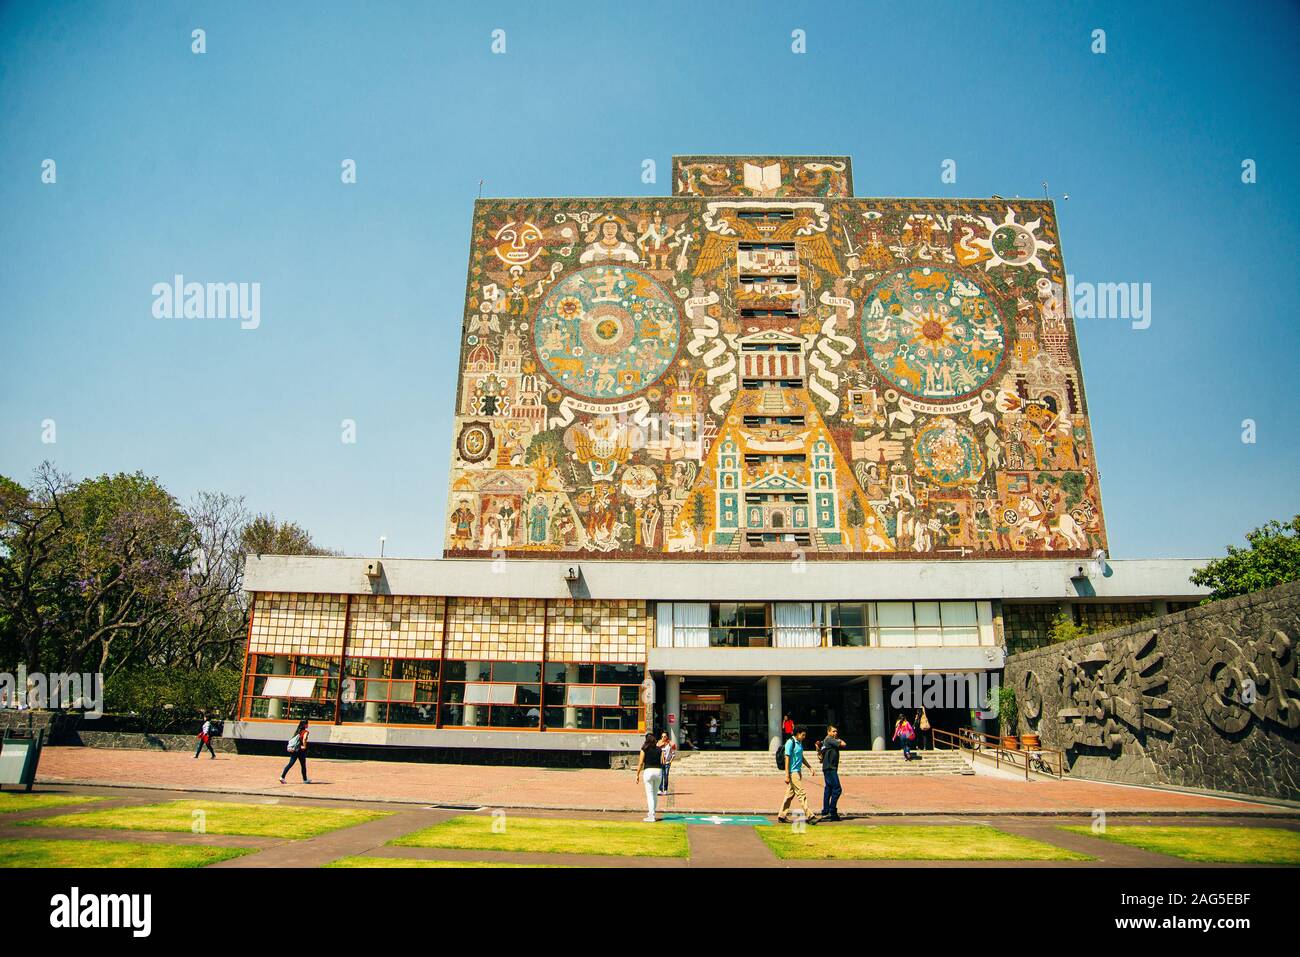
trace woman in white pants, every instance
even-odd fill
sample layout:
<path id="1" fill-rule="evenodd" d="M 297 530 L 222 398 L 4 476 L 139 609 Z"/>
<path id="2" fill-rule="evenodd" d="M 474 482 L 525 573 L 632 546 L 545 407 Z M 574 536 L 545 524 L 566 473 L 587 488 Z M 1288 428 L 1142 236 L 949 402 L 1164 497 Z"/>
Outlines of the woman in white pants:
<path id="1" fill-rule="evenodd" d="M 648 732 L 640 750 L 636 774 L 643 784 L 645 789 L 648 814 L 643 820 L 648 823 L 654 823 L 656 819 L 656 804 L 661 775 L 661 756 L 656 737 L 652 732 Z"/>

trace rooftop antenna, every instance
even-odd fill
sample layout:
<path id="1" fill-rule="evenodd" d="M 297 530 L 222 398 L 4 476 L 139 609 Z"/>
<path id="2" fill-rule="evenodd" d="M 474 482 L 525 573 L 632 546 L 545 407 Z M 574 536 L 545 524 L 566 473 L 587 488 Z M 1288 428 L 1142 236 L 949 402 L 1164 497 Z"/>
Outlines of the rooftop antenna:
<path id="1" fill-rule="evenodd" d="M 1041 184 L 1044 191 L 1044 199 L 1051 199 L 1048 182 L 1045 179 Z M 1068 201 L 1069 197 L 1068 193 L 1062 195 L 1062 200 Z"/>
<path id="2" fill-rule="evenodd" d="M 384 552 L 386 540 L 386 536 L 381 535 L 379 538 L 379 545 L 380 547 L 379 554 L 381 558 L 384 556 Z"/>
<path id="3" fill-rule="evenodd" d="M 484 184 L 484 180 L 480 179 L 478 183 L 478 198 L 482 198 L 482 188 Z"/>

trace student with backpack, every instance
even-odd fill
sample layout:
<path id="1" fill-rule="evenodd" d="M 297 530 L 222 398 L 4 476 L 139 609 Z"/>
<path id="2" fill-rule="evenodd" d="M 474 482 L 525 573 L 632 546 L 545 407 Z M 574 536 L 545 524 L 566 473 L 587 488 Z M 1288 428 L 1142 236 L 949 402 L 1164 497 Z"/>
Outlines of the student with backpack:
<path id="1" fill-rule="evenodd" d="M 302 719 L 299 723 L 295 732 L 288 741 L 287 747 L 290 757 L 280 777 L 280 784 L 286 784 L 285 778 L 296 762 L 300 762 L 302 778 L 304 783 L 311 783 L 307 775 L 307 766 L 306 761 L 309 733 L 307 719 Z"/>
<path id="2" fill-rule="evenodd" d="M 212 723 L 209 719 L 205 717 L 198 736 L 198 742 L 194 756 L 195 760 L 199 758 L 202 750 L 206 745 L 212 759 L 215 759 L 215 752 L 211 744 L 211 738 L 213 730 Z"/>
<path id="3" fill-rule="evenodd" d="M 818 819 L 809 810 L 806 793 L 802 783 L 802 771 L 805 765 L 803 743 L 807 730 L 802 727 L 796 727 L 793 734 L 786 742 L 783 750 L 786 793 L 776 819 L 780 823 L 790 823 L 789 813 L 793 802 L 797 800 L 801 804 L 805 820 L 808 824 L 816 824 Z M 815 774 L 815 770 L 809 765 L 808 770 Z"/>
<path id="4" fill-rule="evenodd" d="M 912 726 L 905 717 L 901 716 L 897 719 L 893 735 L 893 739 L 899 742 L 903 750 L 905 762 L 912 760 L 911 747 L 915 732 Z"/>

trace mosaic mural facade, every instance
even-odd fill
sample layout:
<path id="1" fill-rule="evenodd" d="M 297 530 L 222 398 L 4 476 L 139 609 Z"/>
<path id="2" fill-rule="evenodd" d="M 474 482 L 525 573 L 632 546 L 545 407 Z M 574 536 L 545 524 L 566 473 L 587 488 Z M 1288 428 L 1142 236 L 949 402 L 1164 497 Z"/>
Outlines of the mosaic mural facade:
<path id="1" fill-rule="evenodd" d="M 854 198 L 848 157 L 676 157 L 673 196 L 667 198 L 479 200 L 475 210 L 457 392 L 445 553 L 451 557 L 530 553 L 634 557 L 781 557 L 962 557 L 1083 555 L 1106 546 L 1097 475 L 1052 205 L 1032 200 L 918 200 Z"/>

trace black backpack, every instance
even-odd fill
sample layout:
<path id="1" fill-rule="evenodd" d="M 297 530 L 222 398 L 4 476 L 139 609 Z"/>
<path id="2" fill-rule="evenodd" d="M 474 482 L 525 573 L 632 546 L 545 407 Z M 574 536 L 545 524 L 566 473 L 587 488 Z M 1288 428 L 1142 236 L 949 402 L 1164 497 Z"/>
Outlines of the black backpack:
<path id="1" fill-rule="evenodd" d="M 786 768 L 786 760 L 785 745 L 784 742 L 777 748 L 775 755 L 776 765 L 778 770 L 784 772 Z"/>

